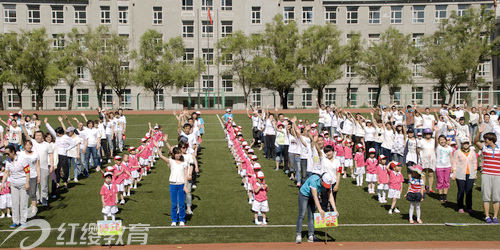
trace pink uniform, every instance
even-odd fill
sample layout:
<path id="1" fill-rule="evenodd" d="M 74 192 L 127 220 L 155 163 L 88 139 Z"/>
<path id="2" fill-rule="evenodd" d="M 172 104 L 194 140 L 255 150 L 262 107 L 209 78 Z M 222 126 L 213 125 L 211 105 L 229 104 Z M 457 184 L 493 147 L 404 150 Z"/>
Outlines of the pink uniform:
<path id="1" fill-rule="evenodd" d="M 401 172 L 397 172 L 393 170 L 388 169 L 389 177 L 389 187 L 390 189 L 401 190 L 402 184 L 404 182 L 404 178 L 402 173 Z"/>
<path id="2" fill-rule="evenodd" d="M 367 169 L 366 169 L 368 174 L 377 174 L 378 171 L 377 170 L 378 160 L 374 158 L 368 158 L 366 161 L 366 163 Z"/>
<path id="3" fill-rule="evenodd" d="M 336 156 L 343 157 L 341 156 L 345 156 L 344 152 L 344 148 L 341 143 L 338 143 L 337 146 L 336 144 L 334 149 L 336 153 Z"/>
<path id="4" fill-rule="evenodd" d="M 248 175 L 248 174 L 247 172 L 248 178 L 248 184 L 249 182 L 252 186 L 253 188 L 254 186 L 254 185 L 256 182 L 256 178 L 255 174 Z M 252 191 L 253 193 L 253 190 Z"/>
<path id="5" fill-rule="evenodd" d="M 128 164 L 130 168 L 137 166 L 139 166 L 138 160 L 136 155 L 129 155 L 129 164 Z M 133 170 L 132 168 L 131 170 Z"/>
<path id="6" fill-rule="evenodd" d="M 312 136 L 318 135 L 318 131 L 315 129 L 314 130 L 310 130 L 312 131 L 310 132 Z"/>
<path id="7" fill-rule="evenodd" d="M 245 157 L 243 158 L 242 169 L 247 171 L 247 174 L 250 168 L 251 170 L 251 163 L 249 159 L 247 158 L 249 157 Z"/>
<path id="8" fill-rule="evenodd" d="M 365 166 L 364 157 L 364 153 L 362 152 L 357 152 L 354 158 L 354 159 L 356 162 L 356 167 L 363 167 Z"/>
<path id="9" fill-rule="evenodd" d="M 256 201 L 261 202 L 266 201 L 267 199 L 267 187 L 266 187 L 259 188 L 260 187 L 261 187 L 261 184 L 260 184 L 256 182 L 253 184 L 253 188 L 255 193 L 254 197 Z M 265 180 L 264 182 L 263 180 L 262 185 L 265 184 Z M 258 188 L 257 192 L 255 192 L 255 189 Z"/>
<path id="10" fill-rule="evenodd" d="M 324 141 L 325 139 L 324 145 L 327 146 L 334 146 L 334 144 L 332 140 L 330 139 L 332 138 L 325 138 Z"/>
<path id="11" fill-rule="evenodd" d="M 153 137 L 154 142 L 155 141 L 159 141 L 162 140 L 163 136 L 163 135 L 162 131 L 158 131 Z"/>
<path id="12" fill-rule="evenodd" d="M 345 159 L 351 159 L 353 158 L 352 153 L 352 148 L 348 146 L 344 146 L 343 148 L 345 157 Z"/>
<path id="13" fill-rule="evenodd" d="M 378 172 L 377 172 L 379 179 L 379 184 L 388 184 L 389 180 L 389 176 L 387 171 L 388 169 L 389 168 L 385 165 L 383 165 L 379 164 L 377 168 Z"/>
<path id="14" fill-rule="evenodd" d="M 131 169 L 129 168 L 127 163 L 123 162 L 121 164 L 121 168 L 125 171 L 119 176 L 124 176 L 122 177 L 125 181 L 125 179 L 129 179 L 132 177 L 126 172 L 129 172 L 130 174 Z"/>
<path id="15" fill-rule="evenodd" d="M 10 187 L 8 185 L 10 182 L 7 181 L 5 184 L 5 186 L 3 188 L 2 192 L 0 192 L 0 195 L 9 194 L 10 192 Z M 1 181 L 0 184 L 1 186 Z"/>
<path id="16" fill-rule="evenodd" d="M 118 191 L 116 186 L 115 184 L 111 184 L 108 186 L 107 184 L 103 184 L 102 189 L 101 187 L 100 195 L 104 196 L 104 202 L 106 206 L 115 206 L 116 204 L 116 195 Z"/>

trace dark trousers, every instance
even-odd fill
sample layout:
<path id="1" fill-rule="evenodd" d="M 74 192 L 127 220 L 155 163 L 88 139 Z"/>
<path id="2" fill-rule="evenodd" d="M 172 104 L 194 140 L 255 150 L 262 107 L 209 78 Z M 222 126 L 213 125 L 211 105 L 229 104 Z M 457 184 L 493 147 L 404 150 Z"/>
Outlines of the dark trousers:
<path id="1" fill-rule="evenodd" d="M 275 150 L 275 146 L 274 145 L 276 136 L 274 135 L 266 135 L 266 147 L 267 145 L 266 154 L 266 158 L 270 159 L 268 158 L 274 159 L 276 156 Z"/>
<path id="2" fill-rule="evenodd" d="M 324 189 L 321 193 L 321 203 L 320 201 L 321 206 L 324 211 L 333 211 L 333 210 L 329 204 L 328 190 L 326 189 Z M 332 190 L 333 194 L 333 196 L 336 203 L 337 201 L 336 197 L 337 193 L 338 192 L 333 192 L 333 190 Z M 334 185 L 332 185 L 332 188 L 333 188 Z"/>
<path id="3" fill-rule="evenodd" d="M 59 183 L 60 177 L 60 170 L 61 169 L 57 168 L 50 174 L 51 184 L 51 195 L 56 195 L 57 193 L 57 184 Z"/>
<path id="4" fill-rule="evenodd" d="M 284 171 L 289 170 L 289 158 L 288 153 L 289 145 L 284 145 L 283 150 L 281 153 L 282 153 L 282 157 L 284 158 Z"/>
<path id="5" fill-rule="evenodd" d="M 456 180 L 458 188 L 457 199 L 458 208 L 461 209 L 472 209 L 472 194 L 474 183 L 474 179 L 470 179 L 468 174 L 467 173 L 465 180 L 460 180 L 458 179 Z M 464 205 L 464 197 L 465 195 L 466 204 L 464 208 Z"/>
<path id="6" fill-rule="evenodd" d="M 375 148 L 375 142 L 373 141 L 365 141 L 365 158 L 366 160 L 369 156 L 369 149 L 371 148 Z"/>
<path id="7" fill-rule="evenodd" d="M 194 164 L 190 164 L 192 165 L 192 174 L 191 172 L 192 176 L 192 184 L 194 185 L 196 184 L 197 176 L 195 169 L 195 165 Z"/>
<path id="8" fill-rule="evenodd" d="M 69 175 L 69 164 L 67 156 L 62 155 L 58 155 L 59 159 L 58 165 L 58 169 L 59 171 L 62 170 L 64 175 L 62 178 L 63 182 L 66 183 L 67 183 L 70 176 Z"/>
<path id="9" fill-rule="evenodd" d="M 106 159 L 110 159 L 110 151 L 108 147 L 108 144 L 107 139 L 101 139 L 101 145 L 100 143 L 102 150 L 103 150 L 106 157 Z M 103 156 L 102 158 L 104 158 Z"/>

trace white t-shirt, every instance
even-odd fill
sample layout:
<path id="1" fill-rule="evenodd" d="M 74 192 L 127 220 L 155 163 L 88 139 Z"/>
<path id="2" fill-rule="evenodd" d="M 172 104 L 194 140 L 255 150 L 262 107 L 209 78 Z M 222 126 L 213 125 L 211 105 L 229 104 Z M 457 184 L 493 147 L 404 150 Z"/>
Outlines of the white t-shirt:
<path id="1" fill-rule="evenodd" d="M 53 154 L 53 148 L 48 142 L 44 141 L 42 143 L 38 143 L 35 139 L 32 139 L 33 147 L 33 151 L 35 151 L 39 156 L 40 164 L 40 168 L 48 171 L 50 162 L 49 161 L 49 154 Z"/>
<path id="2" fill-rule="evenodd" d="M 77 147 L 74 147 L 67 151 L 67 156 L 70 157 L 76 158 L 77 156 L 78 150 L 77 152 Z M 70 137 L 76 144 L 80 144 L 80 146 L 83 142 L 83 140 L 80 136 L 76 135 L 78 136 Z"/>
<path id="3" fill-rule="evenodd" d="M 27 159 L 22 156 L 20 156 L 18 151 L 16 158 L 15 158 L 13 162 L 8 156 L 5 165 L 5 169 L 10 172 L 10 179 L 13 186 L 21 187 L 25 185 L 26 183 L 26 174 L 24 170 L 24 167 L 29 166 L 29 163 Z"/>
<path id="4" fill-rule="evenodd" d="M 331 112 L 325 112 L 324 119 L 324 123 L 325 127 L 331 127 L 332 125 L 332 119 Z"/>
<path id="5" fill-rule="evenodd" d="M 338 116 L 334 114 L 333 115 L 333 111 L 332 113 L 332 127 L 337 128 L 338 126 Z"/>
<path id="6" fill-rule="evenodd" d="M 377 132 L 375 127 L 371 126 L 372 127 L 365 126 L 364 130 L 365 132 L 365 141 L 375 141 L 376 135 L 375 137 L 376 132 Z"/>
<path id="7" fill-rule="evenodd" d="M 376 128 L 375 142 L 380 143 L 382 143 L 384 140 L 384 136 L 385 130 L 381 128 Z"/>
<path id="8" fill-rule="evenodd" d="M 324 117 L 327 113 L 326 110 L 320 109 L 319 110 L 319 114 L 318 123 L 322 123 L 324 124 L 325 122 Z"/>
<path id="9" fill-rule="evenodd" d="M 115 119 L 108 121 L 106 125 L 106 135 L 112 135 L 112 127 L 114 130 L 115 125 L 116 127 L 115 123 L 116 123 Z"/>
<path id="10" fill-rule="evenodd" d="M 300 146 L 297 144 L 301 143 L 297 138 L 290 134 L 289 136 L 288 134 L 289 140 L 289 144 L 288 153 L 296 154 L 300 154 L 301 153 Z"/>
<path id="11" fill-rule="evenodd" d="M 360 123 L 356 123 L 356 131 L 355 135 L 359 137 L 364 137 L 365 135 L 365 130 L 364 130 L 362 125 Z"/>
<path id="12" fill-rule="evenodd" d="M 98 128 L 99 134 L 99 138 L 102 139 L 106 139 L 106 129 L 104 123 L 99 123 Z"/>
<path id="13" fill-rule="evenodd" d="M 27 131 L 29 136 L 32 136 L 33 134 L 33 129 L 35 128 L 36 124 L 34 121 L 29 121 L 31 122 L 26 122 L 25 125 L 24 125 Z"/>
<path id="14" fill-rule="evenodd" d="M 93 129 L 88 129 L 86 133 L 88 141 L 88 147 L 96 147 L 99 139 L 99 130 L 95 128 L 91 128 Z"/>
<path id="15" fill-rule="evenodd" d="M 22 130 L 18 125 L 15 129 L 13 126 L 10 126 L 9 131 L 9 143 L 19 144 L 21 140 L 20 135 Z"/>
<path id="16" fill-rule="evenodd" d="M 474 125 L 474 124 L 477 125 L 478 123 L 479 117 L 479 113 L 475 113 L 469 112 L 469 124 Z"/>
<path id="17" fill-rule="evenodd" d="M 184 174 L 184 169 L 188 168 L 187 167 L 187 163 L 184 161 L 179 164 L 174 160 L 170 158 L 169 157 L 170 171 L 171 169 L 170 173 L 169 182 L 172 184 L 180 185 L 185 183 Z"/>
<path id="18" fill-rule="evenodd" d="M 464 117 L 464 110 L 462 109 L 458 110 L 457 109 L 454 113 L 456 117 L 457 120 L 462 117 Z"/>
<path id="19" fill-rule="evenodd" d="M 453 148 L 449 146 L 443 147 L 440 145 L 438 145 L 436 149 L 436 155 L 437 159 L 436 168 L 447 168 L 451 167 L 451 160 L 450 153 L 454 152 L 453 151 Z"/>
<path id="20" fill-rule="evenodd" d="M 252 128 L 256 127 L 257 128 L 260 130 L 262 128 L 258 125 L 261 125 L 260 120 L 261 120 L 259 116 L 254 116 L 256 115 L 252 116 L 251 115 L 252 124 Z"/>
<path id="21" fill-rule="evenodd" d="M 115 132 L 118 131 L 123 131 L 123 121 L 121 117 L 120 118 L 116 118 L 115 116 L 114 122 L 115 120 L 114 126 L 115 124 L 114 130 L 115 128 Z"/>
<path id="22" fill-rule="evenodd" d="M 188 138 L 189 147 L 187 151 L 187 153 L 194 153 L 194 145 L 198 144 L 197 143 L 197 136 L 193 133 L 188 134 L 190 135 L 185 134 L 185 132 L 181 132 L 180 136 L 184 136 Z"/>
<path id="23" fill-rule="evenodd" d="M 343 124 L 342 132 L 343 134 L 347 134 L 348 135 L 353 133 L 353 127 L 354 127 L 352 122 L 348 119 L 345 119 L 344 123 Z"/>
<path id="24" fill-rule="evenodd" d="M 330 174 L 331 178 L 332 176 L 333 183 L 336 183 L 337 181 L 337 173 L 339 169 L 340 165 L 340 161 L 334 158 L 333 156 L 332 160 L 328 159 L 325 157 L 323 157 L 322 161 L 322 165 L 321 174 L 326 173 Z"/>
<path id="25" fill-rule="evenodd" d="M 85 147 L 85 141 L 87 138 L 88 134 L 90 131 L 91 130 L 85 127 L 81 130 L 77 130 L 79 133 L 78 137 L 79 136 L 82 140 L 80 146 L 80 147 L 81 153 L 82 151 Z"/>
<path id="26" fill-rule="evenodd" d="M 276 133 L 276 132 L 273 125 L 272 121 L 268 119 L 266 119 L 264 133 L 267 135 L 275 135 Z"/>
<path id="27" fill-rule="evenodd" d="M 395 124 L 396 123 L 402 123 L 403 121 L 403 115 L 399 114 L 399 112 L 394 112 L 393 115 Z"/>
<path id="28" fill-rule="evenodd" d="M 414 122 L 415 128 L 423 128 L 423 120 L 422 116 L 414 116 Z"/>
<path id="29" fill-rule="evenodd" d="M 28 155 L 25 151 L 21 151 L 17 154 L 25 158 L 29 164 L 30 168 L 30 178 L 34 178 L 38 177 L 38 175 L 36 167 L 36 163 L 40 158 L 38 154 L 34 151 L 33 151 L 31 155 Z"/>
<path id="30" fill-rule="evenodd" d="M 422 115 L 423 119 L 423 126 L 424 130 L 426 128 L 432 128 L 432 127 L 434 124 L 435 119 L 434 115 L 430 114 L 429 115 L 425 114 Z"/>
<path id="31" fill-rule="evenodd" d="M 300 144 L 301 152 L 300 150 L 300 155 L 301 159 L 308 159 L 312 153 L 311 150 L 311 141 L 309 137 L 306 137 L 301 135 L 302 137 L 302 141 L 303 139 L 306 144 L 306 147 L 299 139 L 298 143 Z"/>
<path id="32" fill-rule="evenodd" d="M 385 129 L 384 132 L 384 141 L 383 141 L 381 146 L 384 148 L 388 149 L 392 149 L 394 142 L 394 138 L 395 136 L 393 130 L 389 130 Z"/>

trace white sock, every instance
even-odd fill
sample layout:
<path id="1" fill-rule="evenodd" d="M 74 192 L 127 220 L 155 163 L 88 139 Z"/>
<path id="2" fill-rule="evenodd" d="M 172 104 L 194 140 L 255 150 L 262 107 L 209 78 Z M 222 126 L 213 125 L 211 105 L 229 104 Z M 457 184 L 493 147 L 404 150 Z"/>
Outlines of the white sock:
<path id="1" fill-rule="evenodd" d="M 381 200 L 381 190 L 377 190 L 378 199 Z"/>
<path id="2" fill-rule="evenodd" d="M 112 221 L 115 221 L 115 215 L 113 214 L 111 215 Z"/>
<path id="3" fill-rule="evenodd" d="M 386 200 L 386 192 L 382 190 L 381 193 L 382 191 L 382 199 L 385 200 Z"/>
<path id="4" fill-rule="evenodd" d="M 416 208 L 417 220 L 420 220 L 421 215 L 420 202 L 416 202 Z"/>
<path id="5" fill-rule="evenodd" d="M 108 216 L 106 215 L 104 215 L 104 220 L 107 221 L 108 220 Z"/>
<path id="6" fill-rule="evenodd" d="M 410 203 L 409 215 L 409 219 L 412 220 L 413 220 L 413 215 L 415 203 L 413 202 Z"/>
<path id="7" fill-rule="evenodd" d="M 363 174 L 361 174 L 360 177 L 360 184 L 362 187 L 363 183 Z"/>

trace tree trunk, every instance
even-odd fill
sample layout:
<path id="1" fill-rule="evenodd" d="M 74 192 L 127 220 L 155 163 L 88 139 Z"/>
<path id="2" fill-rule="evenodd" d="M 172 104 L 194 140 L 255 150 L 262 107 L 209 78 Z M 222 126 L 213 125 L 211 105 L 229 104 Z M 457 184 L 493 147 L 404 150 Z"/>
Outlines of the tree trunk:
<path id="1" fill-rule="evenodd" d="M 369 103 L 373 106 L 376 107 L 376 104 L 377 106 L 380 102 L 380 97 L 381 89 L 382 87 L 380 82 L 378 85 L 378 89 L 376 95 L 376 102 L 375 104 Z"/>
<path id="2" fill-rule="evenodd" d="M 100 107 L 104 106 L 101 104 L 103 104 L 102 100 L 103 102 L 103 96 L 105 88 L 105 84 L 103 83 L 101 83 L 100 90 L 98 87 L 98 93 L 99 105 Z"/>
<path id="3" fill-rule="evenodd" d="M 74 85 L 69 85 L 70 89 L 69 90 L 68 108 L 68 110 L 72 110 L 73 100 Z"/>
<path id="4" fill-rule="evenodd" d="M 449 89 L 448 92 L 449 96 L 448 103 L 450 106 L 453 106 L 452 102 L 454 93 L 456 91 L 453 89 Z"/>
<path id="5" fill-rule="evenodd" d="M 248 108 L 248 99 L 249 93 L 245 91 L 244 92 L 244 100 L 245 108 Z"/>
<path id="6" fill-rule="evenodd" d="M 323 99 L 323 90 L 324 86 L 320 86 L 319 88 L 318 86 L 318 92 L 317 94 L 318 102 L 321 106 Z"/>
<path id="7" fill-rule="evenodd" d="M 37 112 L 41 107 L 43 110 L 43 95 L 45 91 L 41 88 L 40 87 L 37 91 L 37 97 L 36 104 L 35 104 Z"/>
<path id="8" fill-rule="evenodd" d="M 350 108 L 351 94 L 350 96 L 351 88 L 351 82 L 352 78 L 348 83 L 347 90 L 347 107 Z"/>
<path id="9" fill-rule="evenodd" d="M 20 108 L 21 110 L 23 107 L 22 96 L 22 92 L 21 92 L 18 90 L 16 90 L 16 94 L 18 95 Z"/>
<path id="10" fill-rule="evenodd" d="M 156 88 L 154 91 L 153 89 L 153 93 L 154 103 L 153 101 L 154 105 L 154 110 L 158 109 L 157 108 L 157 95 L 158 91 Z"/>
<path id="11" fill-rule="evenodd" d="M 4 110 L 3 95 L 3 85 L 0 89 L 0 110 Z"/>
<path id="12" fill-rule="evenodd" d="M 282 108 L 284 109 L 288 109 L 288 97 L 289 89 L 288 89 L 284 91 L 284 95 L 282 101 L 281 99 L 282 104 Z"/>

